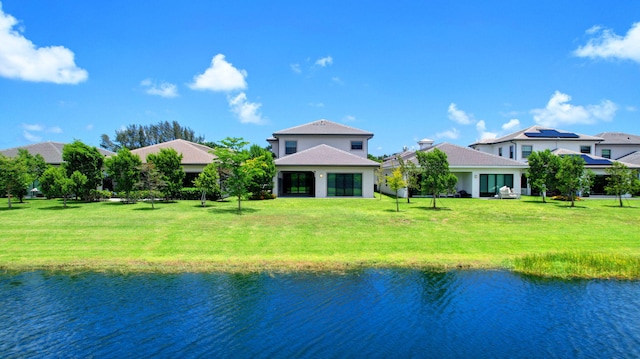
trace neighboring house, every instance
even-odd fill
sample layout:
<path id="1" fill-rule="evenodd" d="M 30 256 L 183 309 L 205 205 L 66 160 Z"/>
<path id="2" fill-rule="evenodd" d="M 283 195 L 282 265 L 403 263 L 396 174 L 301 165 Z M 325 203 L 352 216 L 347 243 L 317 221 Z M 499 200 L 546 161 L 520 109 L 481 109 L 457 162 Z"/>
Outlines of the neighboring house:
<path id="1" fill-rule="evenodd" d="M 484 152 L 526 163 L 529 155 L 535 151 L 544 151 L 546 148 L 552 151 L 560 148 L 584 154 L 595 154 L 595 149 L 597 144 L 603 141 L 602 137 L 579 134 L 571 132 L 553 129 L 537 125 L 510 134 L 499 138 L 482 140 L 472 144 L 468 147 Z"/>
<path id="2" fill-rule="evenodd" d="M 40 154 L 48 165 L 59 167 L 64 161 L 62 156 L 63 152 L 63 148 L 66 144 L 64 143 L 48 141 L 29 145 L 12 148 L 0 151 L 0 154 L 9 157 L 14 157 L 18 155 L 18 149 L 25 149 L 32 155 Z M 97 149 L 104 157 L 114 155 L 114 153 L 105 149 L 97 148 Z M 35 193 L 39 191 L 32 191 L 33 188 L 37 189 L 40 182 L 36 181 L 30 185 L 28 191 Z"/>
<path id="3" fill-rule="evenodd" d="M 419 142 L 420 147 L 419 151 L 429 152 L 436 148 L 444 152 L 447 156 L 450 172 L 458 178 L 455 194 L 448 194 L 459 196 L 462 190 L 475 198 L 486 197 L 493 197 L 499 192 L 499 188 L 505 185 L 511 188 L 517 193 L 522 193 L 521 179 L 528 166 L 520 162 L 495 155 L 448 143 L 433 145 L 433 141 L 423 140 Z M 395 155 L 383 162 L 384 174 L 389 175 L 399 165 Z M 410 161 L 419 166 L 415 150 L 399 154 L 405 162 Z M 383 180 L 381 192 L 396 195 Z M 404 189 L 398 192 L 400 197 L 406 198 L 408 192 Z"/>
<path id="4" fill-rule="evenodd" d="M 64 162 L 62 157 L 63 147 L 67 144 L 58 142 L 44 142 L 2 150 L 1 149 L 0 154 L 4 155 L 8 157 L 13 157 L 18 155 L 18 149 L 25 149 L 32 155 L 40 154 L 44 159 L 46 163 L 55 166 L 59 166 Z M 105 149 L 97 148 L 100 153 L 105 157 L 114 155 L 114 153 Z"/>
<path id="5" fill-rule="evenodd" d="M 179 155 L 182 154 L 182 159 L 181 164 L 186 175 L 183 182 L 184 186 L 189 187 L 193 186 L 193 181 L 203 170 L 205 166 L 213 162 L 216 156 L 210 152 L 214 150 L 207 146 L 192 142 L 180 139 L 174 140 L 132 150 L 131 153 L 139 155 L 143 163 L 146 163 L 147 155 L 153 153 L 159 153 L 161 149 L 173 148 Z"/>
<path id="6" fill-rule="evenodd" d="M 598 156 L 609 159 L 622 160 L 622 158 L 640 150 L 640 136 L 619 132 L 603 132 L 595 136 L 604 139 L 596 145 L 596 150 L 595 154 Z"/>
<path id="7" fill-rule="evenodd" d="M 275 132 L 272 138 L 267 139 L 275 156 L 276 174 L 274 181 L 274 193 L 283 197 L 291 196 L 324 198 L 325 197 L 355 197 L 374 198 L 374 171 L 380 164 L 368 159 L 368 140 L 373 137 L 373 133 L 325 120 L 319 120 L 310 123 Z"/>

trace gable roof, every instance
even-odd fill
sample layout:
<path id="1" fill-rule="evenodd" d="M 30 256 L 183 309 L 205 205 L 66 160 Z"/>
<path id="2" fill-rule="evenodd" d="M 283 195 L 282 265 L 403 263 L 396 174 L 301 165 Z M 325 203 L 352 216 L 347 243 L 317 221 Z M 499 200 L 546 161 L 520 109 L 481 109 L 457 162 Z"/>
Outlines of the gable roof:
<path id="1" fill-rule="evenodd" d="M 289 155 L 276 159 L 275 162 L 276 166 L 365 166 L 378 167 L 380 163 L 349 153 L 325 144 L 323 144 Z"/>
<path id="2" fill-rule="evenodd" d="M 25 149 L 32 155 L 40 154 L 44 159 L 47 164 L 58 165 L 64 162 L 62 156 L 63 148 L 66 144 L 64 143 L 48 141 L 29 145 L 12 148 L 0 151 L 0 153 L 8 157 L 13 157 L 18 155 L 18 149 Z M 115 154 L 110 151 L 100 148 L 96 149 L 104 156 L 110 156 Z"/>
<path id="3" fill-rule="evenodd" d="M 605 132 L 595 135 L 604 139 L 604 140 L 597 145 L 618 145 L 616 144 L 624 145 L 628 144 L 629 145 L 640 145 L 640 136 L 619 132 Z"/>
<path id="4" fill-rule="evenodd" d="M 356 135 L 373 137 L 373 133 L 327 120 L 323 119 L 320 120 L 297 126 L 272 133 L 274 137 L 278 137 L 280 135 Z"/>
<path id="5" fill-rule="evenodd" d="M 445 142 L 419 151 L 428 152 L 436 148 L 444 152 L 447 156 L 450 168 L 463 167 L 499 167 L 522 168 L 528 167 L 527 164 L 503 157 L 456 145 Z M 405 161 L 408 160 L 417 164 L 416 150 L 402 153 L 401 156 Z M 385 167 L 394 166 L 395 157 L 390 157 L 385 163 Z"/>
<path id="6" fill-rule="evenodd" d="M 216 156 L 208 152 L 213 150 L 210 147 L 192 142 L 181 139 L 174 140 L 136 149 L 131 151 L 131 153 L 139 155 L 143 163 L 146 162 L 147 155 L 153 153 L 159 153 L 161 149 L 170 148 L 174 149 L 178 154 L 182 154 L 183 157 L 181 163 L 182 165 L 191 164 L 207 164 L 212 163 Z"/>
<path id="7" fill-rule="evenodd" d="M 547 127 L 537 125 L 509 134 L 505 136 L 493 139 L 484 139 L 476 142 L 469 146 L 480 145 L 484 144 L 488 145 L 506 142 L 514 140 L 525 140 L 529 141 L 548 140 L 552 139 L 554 140 L 561 139 L 559 140 L 578 141 L 601 141 L 604 139 L 596 136 L 592 136 L 554 129 Z"/>

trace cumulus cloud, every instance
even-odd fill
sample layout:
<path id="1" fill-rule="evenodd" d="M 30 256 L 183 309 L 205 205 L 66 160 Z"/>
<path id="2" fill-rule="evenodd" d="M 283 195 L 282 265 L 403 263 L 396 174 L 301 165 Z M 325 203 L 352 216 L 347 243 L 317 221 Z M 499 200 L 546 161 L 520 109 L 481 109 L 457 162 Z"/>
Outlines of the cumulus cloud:
<path id="1" fill-rule="evenodd" d="M 458 129 L 454 128 L 451 128 L 451 129 L 441 132 L 436 133 L 436 138 L 440 138 L 457 139 L 460 137 L 460 133 Z"/>
<path id="2" fill-rule="evenodd" d="M 463 111 L 458 109 L 456 104 L 452 102 L 449 106 L 448 111 L 448 115 L 449 119 L 459 124 L 466 125 L 472 124 L 474 122 L 472 118 L 473 117 L 469 115 Z"/>
<path id="3" fill-rule="evenodd" d="M 217 54 L 212 59 L 210 67 L 206 69 L 204 73 L 194 76 L 194 80 L 189 86 L 191 89 L 198 90 L 220 91 L 227 92 L 237 90 L 242 90 L 247 88 L 247 84 L 245 80 L 248 74 L 245 70 L 240 70 L 236 68 L 230 63 L 225 60 L 225 55 L 221 54 Z"/>
<path id="4" fill-rule="evenodd" d="M 512 131 L 518 129 L 520 125 L 520 121 L 517 119 L 512 119 L 506 123 L 502 125 L 502 129 L 505 131 Z"/>
<path id="5" fill-rule="evenodd" d="M 486 124 L 484 120 L 481 120 L 476 123 L 476 129 L 479 134 L 481 140 L 482 139 L 496 138 L 498 134 L 495 132 L 490 132 L 486 130 Z"/>
<path id="6" fill-rule="evenodd" d="M 333 58 L 330 56 L 326 56 L 328 57 L 319 58 L 321 59 L 316 60 L 315 65 L 322 67 L 326 67 L 333 64 Z"/>
<path id="7" fill-rule="evenodd" d="M 29 124 L 23 123 L 22 126 L 23 132 L 23 136 L 27 141 L 34 142 L 38 142 L 42 140 L 42 136 L 35 133 L 53 133 L 58 134 L 64 132 L 60 127 L 56 126 L 49 127 L 38 124 Z"/>
<path id="8" fill-rule="evenodd" d="M 588 40 L 587 44 L 578 48 L 574 51 L 574 55 L 579 57 L 631 60 L 640 63 L 640 21 L 633 24 L 625 36 L 616 35 L 611 29 L 605 29 L 599 26 L 595 26 L 586 31 L 586 34 L 595 36 Z"/>
<path id="9" fill-rule="evenodd" d="M 239 119 L 241 123 L 264 124 L 266 121 L 259 112 L 259 108 L 263 105 L 262 104 L 249 102 L 245 93 L 241 91 L 241 93 L 235 96 L 228 96 L 228 102 L 231 110 Z"/>
<path id="10" fill-rule="evenodd" d="M 166 82 L 156 83 L 150 79 L 146 79 L 140 82 L 140 86 L 144 87 L 147 94 L 169 98 L 178 97 L 177 85 Z"/>
<path id="11" fill-rule="evenodd" d="M 14 17 L 3 12 L 0 4 L 0 76 L 13 79 L 36 82 L 49 82 L 59 84 L 77 84 L 88 79 L 88 72 L 75 64 L 73 52 L 62 46 L 37 47 L 18 30 L 13 29 L 19 23 Z"/>
<path id="12" fill-rule="evenodd" d="M 587 124 L 593 124 L 599 121 L 612 121 L 618 106 L 610 100 L 603 100 L 599 105 L 578 106 L 570 104 L 571 98 L 569 95 L 556 91 L 548 102 L 545 108 L 530 110 L 537 124 L 550 127 L 556 127 L 564 125 Z"/>

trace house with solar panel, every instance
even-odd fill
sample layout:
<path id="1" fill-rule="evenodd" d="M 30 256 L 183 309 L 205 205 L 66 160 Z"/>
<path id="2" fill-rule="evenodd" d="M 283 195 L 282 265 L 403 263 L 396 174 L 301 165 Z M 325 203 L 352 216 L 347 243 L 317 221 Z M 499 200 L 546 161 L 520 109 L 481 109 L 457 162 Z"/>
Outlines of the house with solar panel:
<path id="1" fill-rule="evenodd" d="M 399 166 L 398 156 L 406 163 L 411 162 L 419 166 L 416 153 L 420 151 L 427 152 L 437 149 L 446 154 L 450 172 L 457 177 L 456 187 L 454 193 L 443 193 L 442 196 L 457 197 L 490 198 L 494 197 L 502 186 L 507 186 L 518 194 L 523 191 L 520 179 L 528 167 L 526 163 L 492 154 L 474 150 L 470 148 L 447 143 L 434 144 L 434 140 L 424 139 L 418 142 L 419 147 L 418 151 L 407 151 L 387 158 L 383 164 L 383 171 L 385 175 L 390 175 L 394 168 Z M 405 198 L 409 196 L 413 197 L 421 195 L 417 191 L 407 192 L 407 189 L 402 189 L 398 192 L 398 196 Z M 382 183 L 380 190 L 384 193 L 391 195 L 396 195 L 386 183 Z"/>
<path id="2" fill-rule="evenodd" d="M 625 142 L 620 140 L 620 136 L 603 133 L 599 135 L 593 136 L 553 129 L 541 126 L 533 126 L 499 138 L 482 140 L 469 146 L 478 151 L 488 153 L 526 163 L 530 154 L 535 151 L 543 151 L 548 149 L 558 156 L 572 155 L 581 156 L 585 161 L 585 168 L 593 171 L 597 175 L 590 193 L 595 194 L 604 194 L 605 178 L 606 174 L 605 169 L 611 166 L 614 161 L 622 162 L 629 167 L 635 169 L 640 168 L 640 164 L 629 163 L 619 159 L 626 155 L 640 149 L 640 142 L 638 136 L 633 136 L 635 141 L 629 140 Z M 530 194 L 527 184 L 526 175 L 522 174 L 521 181 L 522 193 Z M 615 156 L 619 156 L 617 160 Z"/>
<path id="3" fill-rule="evenodd" d="M 281 197 L 351 197 L 374 198 L 374 170 L 379 167 L 379 163 L 368 159 L 368 141 L 373 137 L 373 133 L 324 119 L 274 132 L 271 138 L 267 139 L 275 156 L 276 175 L 274 179 L 274 193 Z"/>

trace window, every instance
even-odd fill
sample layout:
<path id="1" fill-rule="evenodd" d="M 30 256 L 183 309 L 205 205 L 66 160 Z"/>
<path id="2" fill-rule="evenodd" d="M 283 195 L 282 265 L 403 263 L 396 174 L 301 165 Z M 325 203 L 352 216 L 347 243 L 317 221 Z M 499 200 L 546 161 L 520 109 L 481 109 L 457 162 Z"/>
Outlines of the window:
<path id="1" fill-rule="evenodd" d="M 286 155 L 293 154 L 297 152 L 297 141 L 285 141 L 285 153 Z"/>
<path id="2" fill-rule="evenodd" d="M 509 158 L 512 159 L 514 158 L 514 146 L 512 145 L 510 146 L 509 147 Z"/>
<path id="3" fill-rule="evenodd" d="M 327 176 L 327 195 L 331 197 L 334 196 L 362 196 L 362 174 L 356 173 L 329 173 Z"/>
<path id="4" fill-rule="evenodd" d="M 503 155 L 503 153 L 502 148 L 501 146 L 498 150 L 498 154 L 501 158 Z"/>
<path id="5" fill-rule="evenodd" d="M 591 146 L 580 146 L 580 152 L 584 154 L 590 154 L 591 152 Z"/>
<path id="6" fill-rule="evenodd" d="M 602 157 L 604 158 L 611 159 L 611 150 L 609 149 L 602 149 Z"/>
<path id="7" fill-rule="evenodd" d="M 285 195 L 298 195 L 313 196 L 314 192 L 314 174 L 311 172 L 284 172 L 283 175 L 282 193 Z"/>
<path id="8" fill-rule="evenodd" d="M 527 158 L 531 155 L 532 151 L 532 146 L 530 145 L 523 145 L 522 148 L 522 157 L 523 159 Z"/>
<path id="9" fill-rule="evenodd" d="M 492 197 L 499 192 L 499 189 L 503 186 L 507 186 L 513 188 L 513 174 L 480 174 L 480 197 Z"/>
<path id="10" fill-rule="evenodd" d="M 362 150 L 363 148 L 363 141 L 351 141 L 351 150 Z"/>

